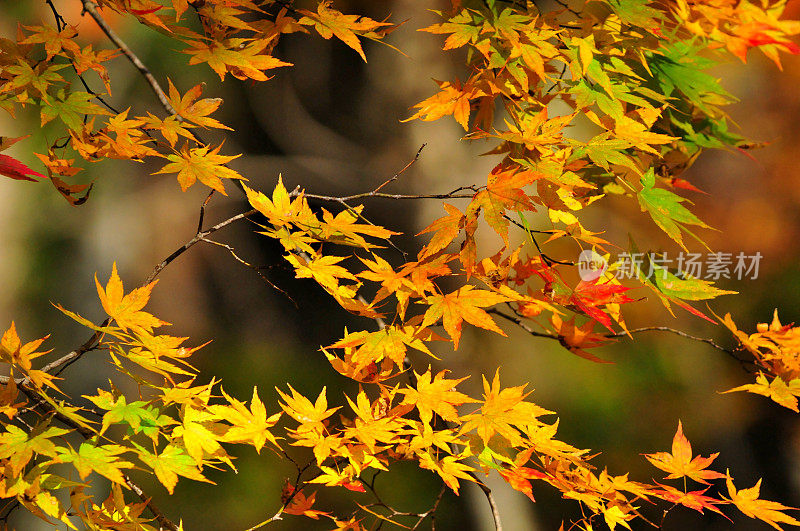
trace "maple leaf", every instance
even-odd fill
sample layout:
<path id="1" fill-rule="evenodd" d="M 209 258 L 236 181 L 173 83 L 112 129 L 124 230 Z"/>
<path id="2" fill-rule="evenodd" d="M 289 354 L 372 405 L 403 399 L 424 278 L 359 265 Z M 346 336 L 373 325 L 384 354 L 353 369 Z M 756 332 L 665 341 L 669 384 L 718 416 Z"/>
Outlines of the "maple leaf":
<path id="1" fill-rule="evenodd" d="M 385 358 L 389 358 L 396 366 L 402 366 L 407 353 L 407 347 L 413 348 L 429 355 L 433 355 L 422 340 L 416 336 L 416 330 L 412 327 L 403 327 L 392 325 L 375 332 L 360 331 L 353 333 L 346 333 L 346 337 L 326 348 L 357 348 L 350 359 L 355 363 L 355 369 L 358 371 L 370 364 L 379 362 Z"/>
<path id="2" fill-rule="evenodd" d="M 172 162 L 167 164 L 160 170 L 152 174 L 177 173 L 177 178 L 184 192 L 198 180 L 222 194 L 227 195 L 221 178 L 246 180 L 242 175 L 224 165 L 241 155 L 227 156 L 219 155 L 220 145 L 213 149 L 208 146 L 192 148 L 185 146 L 179 151 L 162 157 Z"/>
<path id="3" fill-rule="evenodd" d="M 460 11 L 454 16 L 449 18 L 447 22 L 435 24 L 419 30 L 435 34 L 449 34 L 444 45 L 443 50 L 456 49 L 470 43 L 476 43 L 480 36 L 480 31 L 484 21 L 483 15 L 476 11 L 464 9 Z M 440 11 L 435 12 L 442 16 Z"/>
<path id="4" fill-rule="evenodd" d="M 652 168 L 641 178 L 642 190 L 637 194 L 642 211 L 647 211 L 653 220 L 665 233 L 686 251 L 681 232 L 684 231 L 701 243 L 703 242 L 685 227 L 685 225 L 694 225 L 704 228 L 708 227 L 686 208 L 680 204 L 687 200 L 676 195 L 668 190 L 655 188 L 655 177 Z"/>
<path id="5" fill-rule="evenodd" d="M 465 403 L 472 403 L 478 401 L 466 395 L 455 390 L 456 385 L 468 378 L 454 379 L 445 379 L 447 371 L 441 371 L 432 378 L 432 373 L 429 366 L 427 371 L 421 375 L 415 373 L 416 379 L 416 389 L 409 387 L 398 391 L 406 396 L 401 403 L 415 406 L 419 412 L 420 418 L 424 424 L 430 424 L 434 412 L 444 420 L 453 422 L 458 420 L 459 416 L 455 407 Z"/>
<path id="6" fill-rule="evenodd" d="M 426 246 L 419 252 L 419 259 L 422 260 L 446 248 L 456 238 L 464 224 L 465 217 L 463 213 L 453 206 L 446 203 L 442 206 L 447 211 L 448 215 L 437 219 L 427 227 L 418 233 L 417 236 L 430 232 L 434 232 L 434 235 Z"/>
<path id="7" fill-rule="evenodd" d="M 690 443 L 683 433 L 682 424 L 679 420 L 678 428 L 672 442 L 672 453 L 660 452 L 653 454 L 645 454 L 646 458 L 657 468 L 670 473 L 665 479 L 674 479 L 686 477 L 703 484 L 710 484 L 705 480 L 729 477 L 726 475 L 707 469 L 719 454 L 715 452 L 708 457 L 697 456 L 692 459 L 692 449 Z"/>
<path id="8" fill-rule="evenodd" d="M 544 176 L 530 170 L 525 170 L 517 167 L 505 168 L 498 164 L 489 175 L 486 188 L 476 193 L 467 210 L 467 217 L 474 209 L 481 209 L 487 222 L 503 240 L 508 247 L 508 229 L 510 222 L 505 216 L 506 209 L 518 212 L 536 210 L 531 200 L 522 188 Z"/>
<path id="9" fill-rule="evenodd" d="M 537 470 L 521 466 L 517 466 L 509 468 L 505 468 L 499 471 L 501 475 L 509 484 L 514 489 L 526 495 L 531 501 L 535 501 L 532 492 L 532 487 L 529 480 L 534 479 L 542 479 L 547 477 L 547 474 Z"/>
<path id="10" fill-rule="evenodd" d="M 685 492 L 677 489 L 671 486 L 658 483 L 662 490 L 650 490 L 651 493 L 668 501 L 677 504 L 690 508 L 702 513 L 704 509 L 708 509 L 728 518 L 714 505 L 724 502 L 718 499 L 703 495 L 708 491 L 710 487 L 701 490 Z"/>
<path id="11" fill-rule="evenodd" d="M 292 65 L 270 55 L 262 53 L 270 42 L 263 40 L 253 40 L 238 38 L 231 38 L 222 43 L 215 41 L 208 42 L 198 41 L 186 41 L 191 48 L 184 51 L 191 56 L 189 61 L 190 65 L 206 63 L 219 75 L 220 80 L 224 80 L 225 74 L 229 72 L 235 77 L 242 80 L 248 78 L 258 81 L 265 81 L 270 78 L 263 73 L 267 70 Z"/>
<path id="12" fill-rule="evenodd" d="M 223 390 L 223 394 L 230 406 L 216 405 L 211 406 L 212 413 L 231 424 L 231 428 L 226 431 L 222 440 L 226 442 L 253 444 L 258 454 L 268 440 L 273 445 L 278 446 L 277 440 L 268 430 L 276 424 L 282 413 L 277 413 L 268 417 L 266 409 L 257 392 L 257 387 L 254 387 L 249 409 L 241 402 L 229 396 Z"/>
<path id="13" fill-rule="evenodd" d="M 357 281 L 356 277 L 343 267 L 335 265 L 348 257 L 330 256 L 312 257 L 310 261 L 306 261 L 305 258 L 292 254 L 290 254 L 285 257 L 295 268 L 296 278 L 310 278 L 315 280 L 324 288 L 330 292 L 335 293 L 340 292 L 339 278 L 350 280 Z"/>
<path id="14" fill-rule="evenodd" d="M 375 31 L 383 27 L 391 26 L 391 23 L 381 22 L 357 15 L 346 15 L 334 9 L 330 9 L 331 0 L 325 0 L 319 3 L 316 13 L 305 10 L 298 11 L 305 16 L 298 20 L 298 24 L 312 26 L 325 39 L 329 39 L 334 36 L 358 53 L 366 63 L 366 57 L 356 32 L 374 39 L 380 36 Z"/>
<path id="15" fill-rule="evenodd" d="M 392 294 L 398 299 L 397 312 L 400 318 L 404 320 L 410 297 L 413 293 L 417 292 L 418 288 L 408 277 L 409 272 L 407 270 L 395 271 L 389 263 L 378 255 L 373 254 L 374 261 L 358 257 L 369 269 L 356 274 L 358 277 L 381 283 L 381 287 L 376 294 L 373 302 L 374 304 L 383 300 Z"/>
<path id="16" fill-rule="evenodd" d="M 288 514 L 305 516 L 317 520 L 321 516 L 328 516 L 330 513 L 318 510 L 311 509 L 315 502 L 316 492 L 306 497 L 301 490 L 295 494 L 291 501 L 283 510 L 284 513 Z"/>
<path id="17" fill-rule="evenodd" d="M 15 324 L 12 320 L 10 327 L 4 333 L 0 341 L 0 359 L 10 364 L 18 366 L 27 372 L 31 371 L 32 367 L 32 360 L 50 352 L 51 351 L 39 352 L 35 351 L 49 336 L 49 335 L 39 339 L 23 344 L 17 333 Z"/>
<path id="18" fill-rule="evenodd" d="M 234 468 L 231 460 L 219 442 L 222 438 L 220 425 L 214 421 L 218 418 L 208 410 L 191 407 L 184 407 L 182 414 L 182 424 L 174 429 L 172 433 L 173 438 L 181 438 L 185 449 L 189 456 L 193 458 L 198 468 L 202 466 L 206 455 L 219 459 Z"/>
<path id="19" fill-rule="evenodd" d="M 794 526 L 800 526 L 800 521 L 784 513 L 783 510 L 798 510 L 798 509 L 786 506 L 780 503 L 759 498 L 760 493 L 761 479 L 759 479 L 753 487 L 745 489 L 737 490 L 729 473 L 727 474 L 726 485 L 730 499 L 724 497 L 722 498 L 733 503 L 743 513 L 749 517 L 759 519 L 765 522 L 777 530 L 783 529 L 777 524 L 786 524 Z"/>
<path id="20" fill-rule="evenodd" d="M 90 45 L 72 52 L 72 63 L 75 67 L 76 73 L 80 75 L 90 69 L 96 72 L 104 84 L 108 94 L 111 95 L 111 84 L 109 75 L 106 68 L 102 63 L 108 61 L 121 53 L 116 50 L 99 50 L 95 52 L 92 45 Z"/>
<path id="21" fill-rule="evenodd" d="M 195 464 L 195 460 L 182 449 L 172 444 L 167 445 L 161 453 L 151 453 L 135 444 L 138 450 L 138 457 L 145 465 L 154 471 L 159 482 L 166 487 L 168 492 L 172 494 L 177 483 L 179 475 L 197 481 L 214 484 L 214 482 L 205 478 Z"/>
<path id="22" fill-rule="evenodd" d="M 125 423 L 129 425 L 135 433 L 143 431 L 151 437 L 157 439 L 160 427 L 165 426 L 173 422 L 166 415 L 159 415 L 158 410 L 148 405 L 143 401 L 135 401 L 128 404 L 125 396 L 120 396 L 114 401 L 109 393 L 98 390 L 100 394 L 96 397 L 84 396 L 100 407 L 109 410 L 103 416 L 100 436 L 113 424 Z"/>
<path id="23" fill-rule="evenodd" d="M 66 94 L 64 89 L 60 89 L 55 97 L 45 94 L 42 100 L 41 121 L 42 126 L 57 117 L 73 131 L 78 132 L 82 130 L 84 124 L 83 120 L 86 115 L 111 115 L 112 113 L 97 104 L 90 102 L 95 97 L 90 93 L 78 91 Z"/>
<path id="24" fill-rule="evenodd" d="M 409 121 L 417 118 L 426 121 L 432 121 L 447 116 L 452 115 L 465 131 L 469 131 L 469 118 L 471 110 L 471 101 L 487 95 L 470 81 L 462 85 L 459 81 L 449 82 L 437 82 L 441 91 L 433 96 L 415 105 L 414 108 L 420 109 L 415 114 L 402 121 Z"/>
<path id="25" fill-rule="evenodd" d="M 177 114 L 185 119 L 203 127 L 232 130 L 215 119 L 208 117 L 221 106 L 223 100 L 220 98 L 205 98 L 199 99 L 203 91 L 203 84 L 199 84 L 193 87 L 181 97 L 177 89 L 168 77 L 169 89 L 169 101 Z"/>
<path id="26" fill-rule="evenodd" d="M 105 289 L 100 284 L 95 273 L 95 281 L 99 298 L 106 313 L 123 329 L 131 328 L 135 329 L 140 328 L 152 333 L 153 328 L 169 324 L 142 310 L 149 300 L 152 289 L 158 281 L 154 281 L 145 286 L 135 289 L 124 296 L 123 284 L 117 272 L 116 262 L 113 262 L 111 275 Z"/>
<path id="27" fill-rule="evenodd" d="M 58 448 L 59 455 L 53 462 L 72 463 L 81 478 L 85 479 L 90 473 L 94 472 L 104 476 L 113 482 L 125 485 L 122 469 L 133 468 L 133 464 L 117 457 L 121 454 L 131 450 L 122 446 L 113 444 L 98 446 L 85 442 L 80 445 L 77 452 L 71 448 Z"/>
<path id="28" fill-rule="evenodd" d="M 724 392 L 725 393 L 740 391 L 745 391 L 767 397 L 784 407 L 799 413 L 798 404 L 798 396 L 800 396 L 800 379 L 793 379 L 787 383 L 779 376 L 775 376 L 771 383 L 762 372 L 759 372 L 756 378 L 756 383 L 739 386 Z"/>
<path id="29" fill-rule="evenodd" d="M 384 416 L 380 410 L 373 407 L 364 391 L 360 389 L 355 403 L 347 396 L 348 403 L 357 416 L 354 420 L 352 427 L 346 428 L 344 432 L 345 436 L 362 442 L 372 455 L 377 452 L 376 442 L 391 445 L 398 437 L 398 430 L 401 426 L 398 420 L 393 416 Z"/>
<path id="30" fill-rule="evenodd" d="M 278 393 L 284 401 L 281 406 L 286 413 L 300 423 L 296 431 L 300 433 L 312 431 L 323 431 L 325 427 L 324 421 L 340 408 L 339 407 L 328 409 L 327 407 L 326 388 L 324 387 L 314 403 L 296 391 L 289 385 L 292 395 L 291 397 L 280 390 L 276 388 Z"/>
<path id="31" fill-rule="evenodd" d="M 52 457 L 58 456 L 56 444 L 50 439 L 70 433 L 70 430 L 53 427 L 39 427 L 30 433 L 10 424 L 5 427 L 7 432 L 0 434 L 0 459 L 7 459 L 13 473 L 17 476 L 30 461 L 34 454 Z"/>
<path id="32" fill-rule="evenodd" d="M 602 324 L 608 329 L 613 332 L 611 325 L 611 317 L 597 307 L 604 306 L 611 304 L 620 304 L 633 302 L 632 298 L 622 294 L 630 288 L 618 284 L 610 283 L 600 283 L 601 277 L 588 282 L 583 280 L 576 286 L 568 300 L 568 304 L 574 306 L 579 310 Z"/>
<path id="33" fill-rule="evenodd" d="M 454 344 L 454 350 L 457 350 L 461 334 L 462 321 L 466 321 L 474 325 L 507 336 L 482 308 L 512 300 L 507 297 L 485 290 L 475 289 L 470 285 L 466 285 L 446 295 L 436 295 L 427 297 L 425 302 L 430 305 L 425 314 L 421 327 L 427 327 L 442 319 L 444 328 L 451 337 Z"/>
<path id="34" fill-rule="evenodd" d="M 501 389 L 498 369 L 491 384 L 483 377 L 484 400 L 479 412 L 463 416 L 462 433 L 475 429 L 485 445 L 489 445 L 491 439 L 496 433 L 514 447 L 522 444 L 523 439 L 520 433 L 516 428 L 524 429 L 529 425 L 538 423 L 537 417 L 553 413 L 532 403 L 523 401 L 529 393 L 524 392 L 526 385 Z"/>
<path id="35" fill-rule="evenodd" d="M 474 482 L 476 480 L 472 475 L 473 468 L 459 460 L 459 456 L 449 455 L 440 460 L 435 457 L 430 450 L 419 454 L 419 464 L 421 468 L 427 469 L 433 471 L 439 475 L 448 487 L 452 489 L 454 493 L 458 495 L 459 491 L 459 478 Z"/>
<path id="36" fill-rule="evenodd" d="M 364 249 L 369 249 L 373 247 L 360 234 L 387 240 L 390 236 L 400 234 L 372 224 L 360 224 L 356 222 L 364 206 L 359 206 L 341 211 L 335 216 L 326 210 L 322 208 L 323 222 L 320 228 L 322 239 L 343 245 L 348 245 Z"/>
<path id="37" fill-rule="evenodd" d="M 613 363 L 600 358 L 583 349 L 598 347 L 616 341 L 611 338 L 606 338 L 603 334 L 598 334 L 593 331 L 596 321 L 588 320 L 583 326 L 576 326 L 574 316 L 571 320 L 564 321 L 557 315 L 551 315 L 551 321 L 555 331 L 558 335 L 559 342 L 571 352 L 581 357 L 594 362 L 601 363 Z"/>
<path id="38" fill-rule="evenodd" d="M 0 154 L 0 175 L 3 175 L 12 179 L 32 181 L 36 182 L 36 179 L 29 177 L 31 175 L 42 178 L 47 178 L 46 176 L 32 169 L 18 160 L 7 155 Z"/>
<path id="39" fill-rule="evenodd" d="M 47 55 L 46 60 L 49 61 L 57 54 L 64 50 L 74 53 L 79 50 L 78 44 L 73 40 L 78 34 L 77 29 L 73 26 L 66 26 L 60 31 L 48 25 L 38 26 L 31 26 L 23 25 L 25 29 L 33 33 L 20 42 L 20 44 L 44 44 Z"/>

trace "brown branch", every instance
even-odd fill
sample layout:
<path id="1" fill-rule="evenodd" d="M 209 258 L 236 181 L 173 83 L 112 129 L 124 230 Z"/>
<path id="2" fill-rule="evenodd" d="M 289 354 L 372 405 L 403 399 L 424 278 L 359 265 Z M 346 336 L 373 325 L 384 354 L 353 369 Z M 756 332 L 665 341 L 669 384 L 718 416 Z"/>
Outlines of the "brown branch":
<path id="1" fill-rule="evenodd" d="M 98 5 L 92 0 L 81 0 L 83 5 L 83 11 L 90 15 L 105 34 L 142 75 L 146 80 L 164 108 L 171 115 L 177 115 L 166 94 L 148 68 L 116 33 L 105 20 L 102 15 L 98 12 Z"/>
<path id="2" fill-rule="evenodd" d="M 129 488 L 134 491 L 155 517 L 158 522 L 161 529 L 165 529 L 171 531 L 178 531 L 179 527 L 166 517 L 156 506 L 143 490 L 136 483 L 132 481 L 128 475 L 123 474 L 124 481 Z"/>
<path id="3" fill-rule="evenodd" d="M 479 187 L 474 185 L 458 187 L 450 192 L 442 194 L 421 194 L 417 195 L 399 194 L 389 194 L 375 191 L 378 189 L 367 192 L 341 197 L 315 194 L 303 193 L 298 188 L 289 193 L 289 197 L 297 197 L 302 193 L 303 197 L 324 201 L 328 201 L 339 202 L 370 198 L 380 198 L 400 200 L 439 199 L 473 198 L 474 194 L 459 194 L 466 189 L 475 192 L 479 191 Z"/>
<path id="4" fill-rule="evenodd" d="M 242 213 L 225 220 L 204 231 L 198 231 L 193 238 L 177 249 L 156 266 L 146 280 L 143 285 L 150 284 L 164 268 L 190 248 L 199 242 L 204 240 L 205 237 L 230 224 L 241 219 L 248 217 L 257 213 L 257 210 L 252 209 L 246 212 Z"/>
<path id="5" fill-rule="evenodd" d="M 643 332 L 657 331 L 668 332 L 692 340 L 708 344 L 716 349 L 729 355 L 743 366 L 750 362 L 737 356 L 733 350 L 725 348 L 711 339 L 695 336 L 682 331 L 665 326 L 651 326 L 622 331 L 603 334 L 603 337 L 612 338 L 620 337 Z M 561 336 L 535 331 L 520 318 L 514 315 L 510 315 L 493 308 L 486 311 L 503 318 L 517 325 L 531 335 L 537 337 L 541 337 L 561 341 Z"/>
<path id="6" fill-rule="evenodd" d="M 624 336 L 630 334 L 652 331 L 659 331 L 668 332 L 692 340 L 705 343 L 713 347 L 718 350 L 727 354 L 741 364 L 750 363 L 747 361 L 737 356 L 733 350 L 723 347 L 712 340 L 707 338 L 698 337 L 679 330 L 664 326 L 651 326 L 649 327 L 645 327 L 618 332 L 605 334 L 605 336 L 610 338 Z"/>
<path id="7" fill-rule="evenodd" d="M 467 472 L 475 481 L 484 494 L 489 504 L 495 528 L 496 531 L 502 531 L 502 525 L 500 517 L 499 509 L 495 500 L 491 489 L 478 479 L 477 475 L 472 472 Z"/>
<path id="8" fill-rule="evenodd" d="M 187 250 L 201 241 L 206 241 L 207 236 L 239 220 L 255 214 L 257 210 L 253 209 L 227 219 L 203 231 L 197 232 L 194 237 L 159 263 L 143 283 L 142 287 L 150 284 L 163 269 Z M 85 343 L 76 349 L 42 367 L 41 371 L 48 373 L 60 368 L 56 374 L 60 374 L 67 366 L 75 362 L 85 353 L 95 349 L 102 335 L 101 331 L 96 331 Z M 24 385 L 30 382 L 28 377 L 17 379 L 17 383 Z M 8 383 L 8 377 L 0 375 L 0 383 Z M 104 327 L 111 321 L 108 319 L 99 326 Z"/>
<path id="9" fill-rule="evenodd" d="M 496 315 L 505 319 L 515 324 L 524 330 L 532 336 L 558 340 L 558 336 L 533 330 L 530 326 L 517 316 L 506 314 L 494 308 L 486 309 L 487 313 Z"/>

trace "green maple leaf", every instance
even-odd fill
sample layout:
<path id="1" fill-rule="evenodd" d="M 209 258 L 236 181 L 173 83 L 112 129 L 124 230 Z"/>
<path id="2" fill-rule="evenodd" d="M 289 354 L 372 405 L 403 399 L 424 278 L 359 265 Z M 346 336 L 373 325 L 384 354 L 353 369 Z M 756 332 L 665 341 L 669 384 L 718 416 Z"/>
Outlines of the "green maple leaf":
<path id="1" fill-rule="evenodd" d="M 643 189 L 637 194 L 642 211 L 647 211 L 655 222 L 665 233 L 686 251 L 686 247 L 683 242 L 682 231 L 686 232 L 702 244 L 706 245 L 700 239 L 685 227 L 685 225 L 694 225 L 704 228 L 709 227 L 700 220 L 680 203 L 687 200 L 667 190 L 655 188 L 655 176 L 652 168 L 640 179 Z"/>
<path id="2" fill-rule="evenodd" d="M 623 23 L 645 28 L 649 28 L 659 25 L 659 21 L 663 18 L 663 14 L 649 5 L 653 2 L 649 0 L 607 0 L 606 2 L 619 17 Z"/>
<path id="3" fill-rule="evenodd" d="M 676 276 L 667 270 L 653 263 L 655 283 L 662 293 L 670 297 L 685 300 L 690 300 L 694 301 L 712 299 L 720 295 L 731 294 L 738 293 L 734 291 L 724 290 L 714 287 L 713 282 L 691 277 L 682 279 Z"/>
<path id="4" fill-rule="evenodd" d="M 103 446 L 95 446 L 85 441 L 80 446 L 77 452 L 71 448 L 59 448 L 59 457 L 53 462 L 72 463 L 78 472 L 81 479 L 85 479 L 91 472 L 95 472 L 116 483 L 123 484 L 126 483 L 121 469 L 133 468 L 133 464 L 118 458 L 120 454 L 130 450 L 122 446 L 112 444 Z"/>
<path id="5" fill-rule="evenodd" d="M 110 115 L 111 113 L 102 107 L 90 101 L 95 97 L 88 93 L 80 91 L 72 92 L 66 95 L 64 89 L 60 89 L 55 97 L 49 95 L 45 95 L 42 100 L 41 121 L 42 126 L 57 117 L 73 131 L 80 131 L 83 127 L 84 116 L 92 114 L 99 115 Z"/>
<path id="6" fill-rule="evenodd" d="M 8 425 L 5 433 L 0 434 L 0 459 L 8 459 L 12 470 L 15 474 L 19 474 L 32 457 L 34 453 L 51 457 L 55 457 L 57 453 L 56 445 L 49 439 L 69 433 L 69 430 L 53 427 L 44 430 L 36 429 L 30 434 L 13 425 Z"/>
<path id="7" fill-rule="evenodd" d="M 137 401 L 127 404 L 125 396 L 120 396 L 115 403 L 109 405 L 109 411 L 104 415 L 100 435 L 106 431 L 110 425 L 123 423 L 129 425 L 135 433 L 143 432 L 151 438 L 157 437 L 159 431 L 159 427 L 164 426 L 170 422 L 169 416 L 159 415 L 158 409 L 148 406 L 146 402 L 142 401 Z M 104 407 L 98 403 L 97 406 Z"/>
<path id="8" fill-rule="evenodd" d="M 174 493 L 174 488 L 178 480 L 178 475 L 198 481 L 208 482 L 213 484 L 213 482 L 205 478 L 197 467 L 193 458 L 180 448 L 173 445 L 169 445 L 159 454 L 150 453 L 137 445 L 136 446 L 139 451 L 138 455 L 140 460 L 155 472 L 157 478 L 167 489 L 170 494 Z"/>

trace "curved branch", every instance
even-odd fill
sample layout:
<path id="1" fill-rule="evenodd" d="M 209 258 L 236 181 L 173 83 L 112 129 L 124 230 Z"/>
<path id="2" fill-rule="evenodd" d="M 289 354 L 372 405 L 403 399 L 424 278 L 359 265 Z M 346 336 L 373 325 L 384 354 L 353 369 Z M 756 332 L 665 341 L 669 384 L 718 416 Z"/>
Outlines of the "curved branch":
<path id="1" fill-rule="evenodd" d="M 737 356 L 733 350 L 723 347 L 711 339 L 695 336 L 687 333 L 680 330 L 665 326 L 651 326 L 627 330 L 627 331 L 614 332 L 603 334 L 603 337 L 612 338 L 620 337 L 643 332 L 658 331 L 667 332 L 682 337 L 707 344 L 722 352 L 726 353 L 738 362 L 743 365 L 750 362 Z M 494 308 L 486 309 L 487 313 L 496 315 L 505 319 L 517 325 L 531 335 L 537 337 L 541 337 L 558 341 L 561 341 L 561 337 L 557 335 L 535 331 L 522 319 L 514 315 L 510 315 L 502 312 Z"/>

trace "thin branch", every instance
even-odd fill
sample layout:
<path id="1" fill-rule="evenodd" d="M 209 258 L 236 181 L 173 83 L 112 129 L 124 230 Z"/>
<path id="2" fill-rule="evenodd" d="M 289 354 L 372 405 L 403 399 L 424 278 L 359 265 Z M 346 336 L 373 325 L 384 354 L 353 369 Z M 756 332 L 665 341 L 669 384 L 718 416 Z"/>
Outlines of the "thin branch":
<path id="1" fill-rule="evenodd" d="M 164 108 L 171 115 L 177 115 L 166 94 L 148 68 L 128 46 L 115 32 L 98 11 L 98 5 L 92 0 L 81 0 L 83 5 L 83 10 L 90 15 L 105 34 L 114 44 L 120 50 L 142 75 L 146 80 Z"/>
<path id="2" fill-rule="evenodd" d="M 196 233 L 194 237 L 172 253 L 158 264 L 141 286 L 149 285 L 163 269 L 187 250 L 199 242 L 204 241 L 207 236 L 237 221 L 248 217 L 258 212 L 254 209 L 227 219 L 203 231 Z M 96 348 L 102 335 L 101 331 L 96 331 L 83 345 L 56 360 L 45 365 L 41 370 L 48 373 L 59 369 L 55 374 L 59 374 L 70 365 L 75 362 L 84 354 Z M 30 381 L 28 377 L 16 381 L 23 386 Z M 8 383 L 8 376 L 0 376 L 0 383 Z M 107 319 L 100 325 L 101 328 L 107 326 L 111 320 Z"/>
<path id="3" fill-rule="evenodd" d="M 150 275 L 148 276 L 143 285 L 150 284 L 164 268 L 190 248 L 202 240 L 207 236 L 228 225 L 234 222 L 248 217 L 257 213 L 257 210 L 253 209 L 227 219 L 206 230 L 197 232 L 194 237 L 172 253 L 155 267 Z"/>
<path id="4" fill-rule="evenodd" d="M 465 199 L 474 197 L 474 193 L 478 192 L 480 188 L 474 185 L 458 187 L 450 192 L 442 194 L 421 194 L 417 195 L 401 194 L 390 194 L 373 191 L 341 197 L 303 193 L 303 197 L 324 201 L 329 201 L 338 202 L 369 198 L 380 198 L 400 200 L 439 199 L 454 199 L 461 198 Z M 301 194 L 299 188 L 289 193 L 289 197 L 295 197 Z M 472 194 L 459 194 L 465 190 L 469 190 L 473 192 Z"/>
<path id="5" fill-rule="evenodd" d="M 284 295 L 297 309 L 298 307 L 296 302 L 287 292 L 276 285 L 265 276 L 261 271 L 262 268 L 251 264 L 243 259 L 236 253 L 234 248 L 230 245 L 206 238 L 201 238 L 201 241 L 217 246 L 221 247 L 227 250 L 235 260 L 256 272 L 262 279 L 266 283 L 272 288 Z"/>
<path id="6" fill-rule="evenodd" d="M 711 339 L 695 336 L 679 330 L 664 326 L 651 326 L 603 334 L 603 337 L 614 338 L 645 332 L 655 331 L 668 332 L 689 339 L 707 344 L 722 352 L 726 353 L 738 362 L 746 369 L 745 364 L 752 363 L 747 360 L 741 358 L 736 355 L 735 351 L 721 346 Z M 531 335 L 536 337 L 540 337 L 560 341 L 563 339 L 559 336 L 534 330 L 518 316 L 510 315 L 493 308 L 487 310 L 487 313 L 493 314 L 503 318 L 517 325 Z"/>
<path id="7" fill-rule="evenodd" d="M 394 181 L 409 168 L 418 160 L 423 150 L 427 144 L 423 143 L 418 150 L 412 160 L 408 163 L 398 172 L 375 189 L 374 188 L 373 192 L 377 193 L 384 187 Z"/>
<path id="8" fill-rule="evenodd" d="M 165 529 L 171 531 L 178 531 L 179 527 L 167 518 L 156 506 L 143 490 L 127 475 L 123 475 L 123 478 L 126 484 L 146 505 L 158 522 L 161 529 Z"/>
<path id="9" fill-rule="evenodd" d="M 502 531 L 502 525 L 499 510 L 491 489 L 482 482 L 479 479 L 475 473 L 471 472 L 467 472 L 475 481 L 484 494 L 489 504 L 495 528 L 496 531 Z"/>
<path id="10" fill-rule="evenodd" d="M 668 332 L 692 340 L 705 343 L 727 354 L 732 357 L 740 363 L 748 363 L 748 361 L 738 357 L 733 350 L 723 347 L 712 340 L 707 338 L 698 337 L 679 330 L 664 326 L 651 326 L 628 330 L 627 332 L 623 331 L 619 332 L 605 334 L 605 336 L 610 338 L 624 336 L 630 334 L 653 331 L 659 331 Z"/>
<path id="11" fill-rule="evenodd" d="M 507 314 L 494 308 L 486 309 L 487 313 L 493 314 L 503 318 L 517 325 L 531 335 L 537 337 L 542 337 L 550 339 L 559 340 L 558 336 L 546 333 L 536 331 L 532 328 L 520 318 L 516 316 Z"/>

